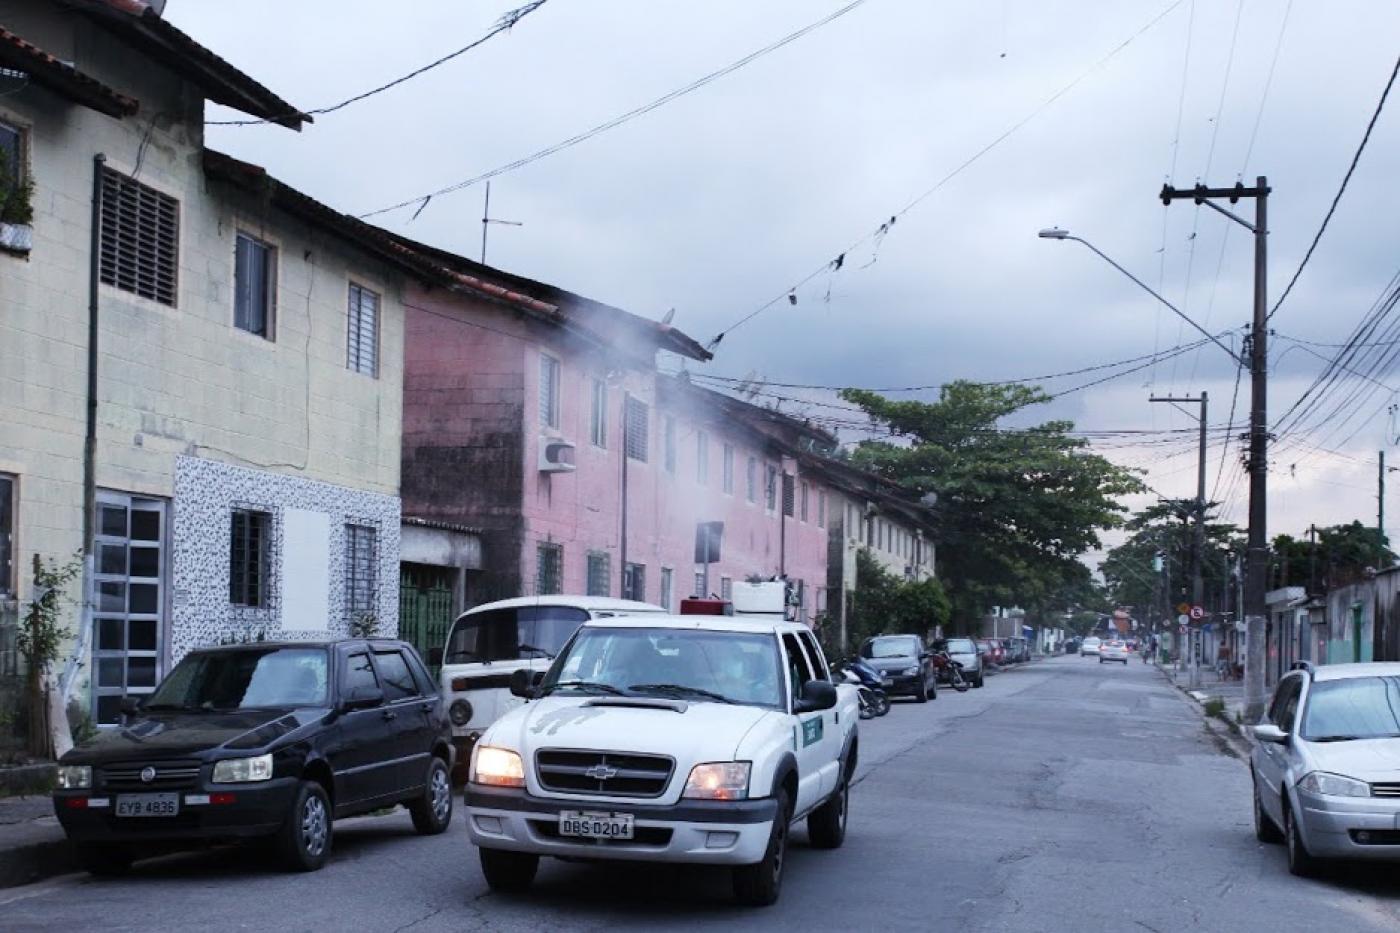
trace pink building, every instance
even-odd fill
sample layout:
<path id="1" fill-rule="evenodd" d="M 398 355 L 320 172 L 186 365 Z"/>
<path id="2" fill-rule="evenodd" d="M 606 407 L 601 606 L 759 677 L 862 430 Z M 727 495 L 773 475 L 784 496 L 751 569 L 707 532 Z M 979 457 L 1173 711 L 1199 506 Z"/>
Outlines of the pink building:
<path id="1" fill-rule="evenodd" d="M 710 566 L 709 590 L 722 596 L 734 580 L 783 574 L 796 583 L 804 619 L 824 610 L 832 493 L 819 477 L 798 465 L 803 450 L 834 439 L 793 422 L 765 424 L 758 408 L 657 373 L 656 358 L 662 351 L 700 362 L 710 356 L 695 340 L 667 326 L 544 284 L 511 275 L 411 243 L 465 278 L 463 289 L 417 289 L 406 296 L 403 476 L 404 513 L 417 519 L 475 528 L 481 537 L 480 567 L 467 575 L 466 604 L 510 596 L 548 592 L 609 594 L 677 607 L 681 598 L 700 592 L 702 568 L 695 559 L 697 524 L 723 522 L 719 559 Z"/>

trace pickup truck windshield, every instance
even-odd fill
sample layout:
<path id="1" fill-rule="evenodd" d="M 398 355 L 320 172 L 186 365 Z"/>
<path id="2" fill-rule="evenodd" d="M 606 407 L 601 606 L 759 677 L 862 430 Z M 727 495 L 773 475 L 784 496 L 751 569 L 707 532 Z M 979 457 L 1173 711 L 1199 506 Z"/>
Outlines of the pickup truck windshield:
<path id="1" fill-rule="evenodd" d="M 195 653 L 182 660 L 164 680 L 145 705 L 145 709 L 230 710 L 253 708 L 326 706 L 327 702 L 327 656 L 324 648 L 270 648 L 264 649 L 243 649 Z"/>
<path id="2" fill-rule="evenodd" d="M 776 708 L 782 708 L 781 670 L 776 640 L 770 635 L 684 629 L 584 628 L 547 674 L 542 686 L 545 692 L 619 693 L 636 696 L 659 696 L 696 702 L 727 702 Z"/>
<path id="3" fill-rule="evenodd" d="M 494 609 L 466 615 L 457 620 L 450 633 L 444 654 L 444 664 L 458 664 L 554 657 L 589 617 L 586 611 L 573 607 L 543 605 L 539 606 Z"/>

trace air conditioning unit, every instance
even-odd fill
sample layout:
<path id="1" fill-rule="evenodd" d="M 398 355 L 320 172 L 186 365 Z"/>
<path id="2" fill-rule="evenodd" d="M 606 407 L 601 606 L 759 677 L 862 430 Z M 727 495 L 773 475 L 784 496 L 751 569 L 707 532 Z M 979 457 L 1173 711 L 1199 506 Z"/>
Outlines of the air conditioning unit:
<path id="1" fill-rule="evenodd" d="M 575 444 L 559 438 L 545 437 L 540 439 L 538 468 L 540 472 L 553 473 L 572 472 L 576 470 L 576 465 L 574 461 L 575 451 Z"/>

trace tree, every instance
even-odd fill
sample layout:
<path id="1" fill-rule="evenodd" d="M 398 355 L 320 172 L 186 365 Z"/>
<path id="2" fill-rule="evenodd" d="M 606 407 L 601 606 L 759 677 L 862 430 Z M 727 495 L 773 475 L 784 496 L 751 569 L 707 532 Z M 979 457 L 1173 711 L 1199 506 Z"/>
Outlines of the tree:
<path id="1" fill-rule="evenodd" d="M 16 635 L 16 648 L 25 659 L 26 673 L 26 698 L 28 705 L 28 740 L 30 753 L 38 757 L 55 758 L 67 744 L 68 723 L 64 719 L 64 704 L 53 702 L 56 689 L 51 676 L 51 667 L 58 658 L 61 646 L 68 633 L 61 622 L 68 602 L 67 587 L 81 575 L 81 565 L 76 559 L 62 565 L 53 559 L 46 560 L 36 553 L 33 558 L 33 598 Z"/>
<path id="2" fill-rule="evenodd" d="M 901 579 L 887 570 L 863 547 L 857 554 L 857 577 L 853 610 L 848 620 L 848 633 L 853 645 L 875 634 L 909 633 L 926 637 L 933 629 L 947 624 L 950 614 L 949 601 L 940 582 L 931 578 L 915 581 Z"/>
<path id="3" fill-rule="evenodd" d="M 1001 429 L 1000 420 L 1051 399 L 1039 388 L 1020 385 L 989 385 L 963 381 L 943 387 L 938 402 L 893 401 L 868 390 L 843 390 L 842 397 L 858 405 L 877 423 L 904 442 L 865 441 L 852 453 L 855 463 L 919 492 L 936 492 L 939 519 L 939 573 L 949 589 L 956 627 L 971 631 L 989 606 L 1020 604 L 1048 612 L 1065 586 L 1088 577 L 1078 558 L 1100 545 L 1100 531 L 1120 525 L 1124 509 L 1116 498 L 1143 489 L 1134 473 L 1086 450 L 1088 442 L 1070 435 L 1072 421 L 1049 421 L 1026 429 Z"/>
<path id="4" fill-rule="evenodd" d="M 1274 539 L 1269 576 L 1271 587 L 1300 586 L 1312 592 L 1321 593 L 1365 579 L 1369 570 L 1383 569 L 1395 564 L 1396 556 L 1388 547 L 1388 539 L 1374 529 L 1355 520 L 1348 524 L 1317 528 L 1316 544 L 1281 534 Z"/>
<path id="5" fill-rule="evenodd" d="M 1130 535 L 1124 543 L 1110 550 L 1100 565 L 1112 602 L 1117 606 L 1133 608 L 1135 614 L 1151 621 L 1175 615 L 1175 605 L 1192 600 L 1190 555 L 1194 534 L 1193 503 L 1164 500 L 1137 512 L 1125 523 Z M 1202 573 L 1207 608 L 1224 611 L 1229 601 L 1230 570 L 1232 558 L 1244 553 L 1244 541 L 1240 530 L 1232 524 L 1209 521 L 1216 503 L 1207 503 Z"/>

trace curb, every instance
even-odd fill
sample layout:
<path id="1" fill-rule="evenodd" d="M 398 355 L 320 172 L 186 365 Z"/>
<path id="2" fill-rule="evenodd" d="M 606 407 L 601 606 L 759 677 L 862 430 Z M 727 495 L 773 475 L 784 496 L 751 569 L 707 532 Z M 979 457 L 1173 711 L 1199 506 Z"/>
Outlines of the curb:
<path id="1" fill-rule="evenodd" d="M 35 842 L 12 848 L 0 849 L 0 889 L 10 888 L 33 883 L 58 875 L 75 872 L 79 869 L 72 848 L 60 832 L 60 838 Z"/>
<path id="2" fill-rule="evenodd" d="M 1176 683 L 1162 667 L 1158 666 L 1158 671 L 1169 684 L 1202 713 L 1202 721 L 1206 729 L 1234 755 L 1248 764 L 1253 748 L 1253 743 L 1239 731 L 1234 723 L 1204 714 L 1204 700 L 1211 698 L 1207 694 L 1192 691 Z"/>

